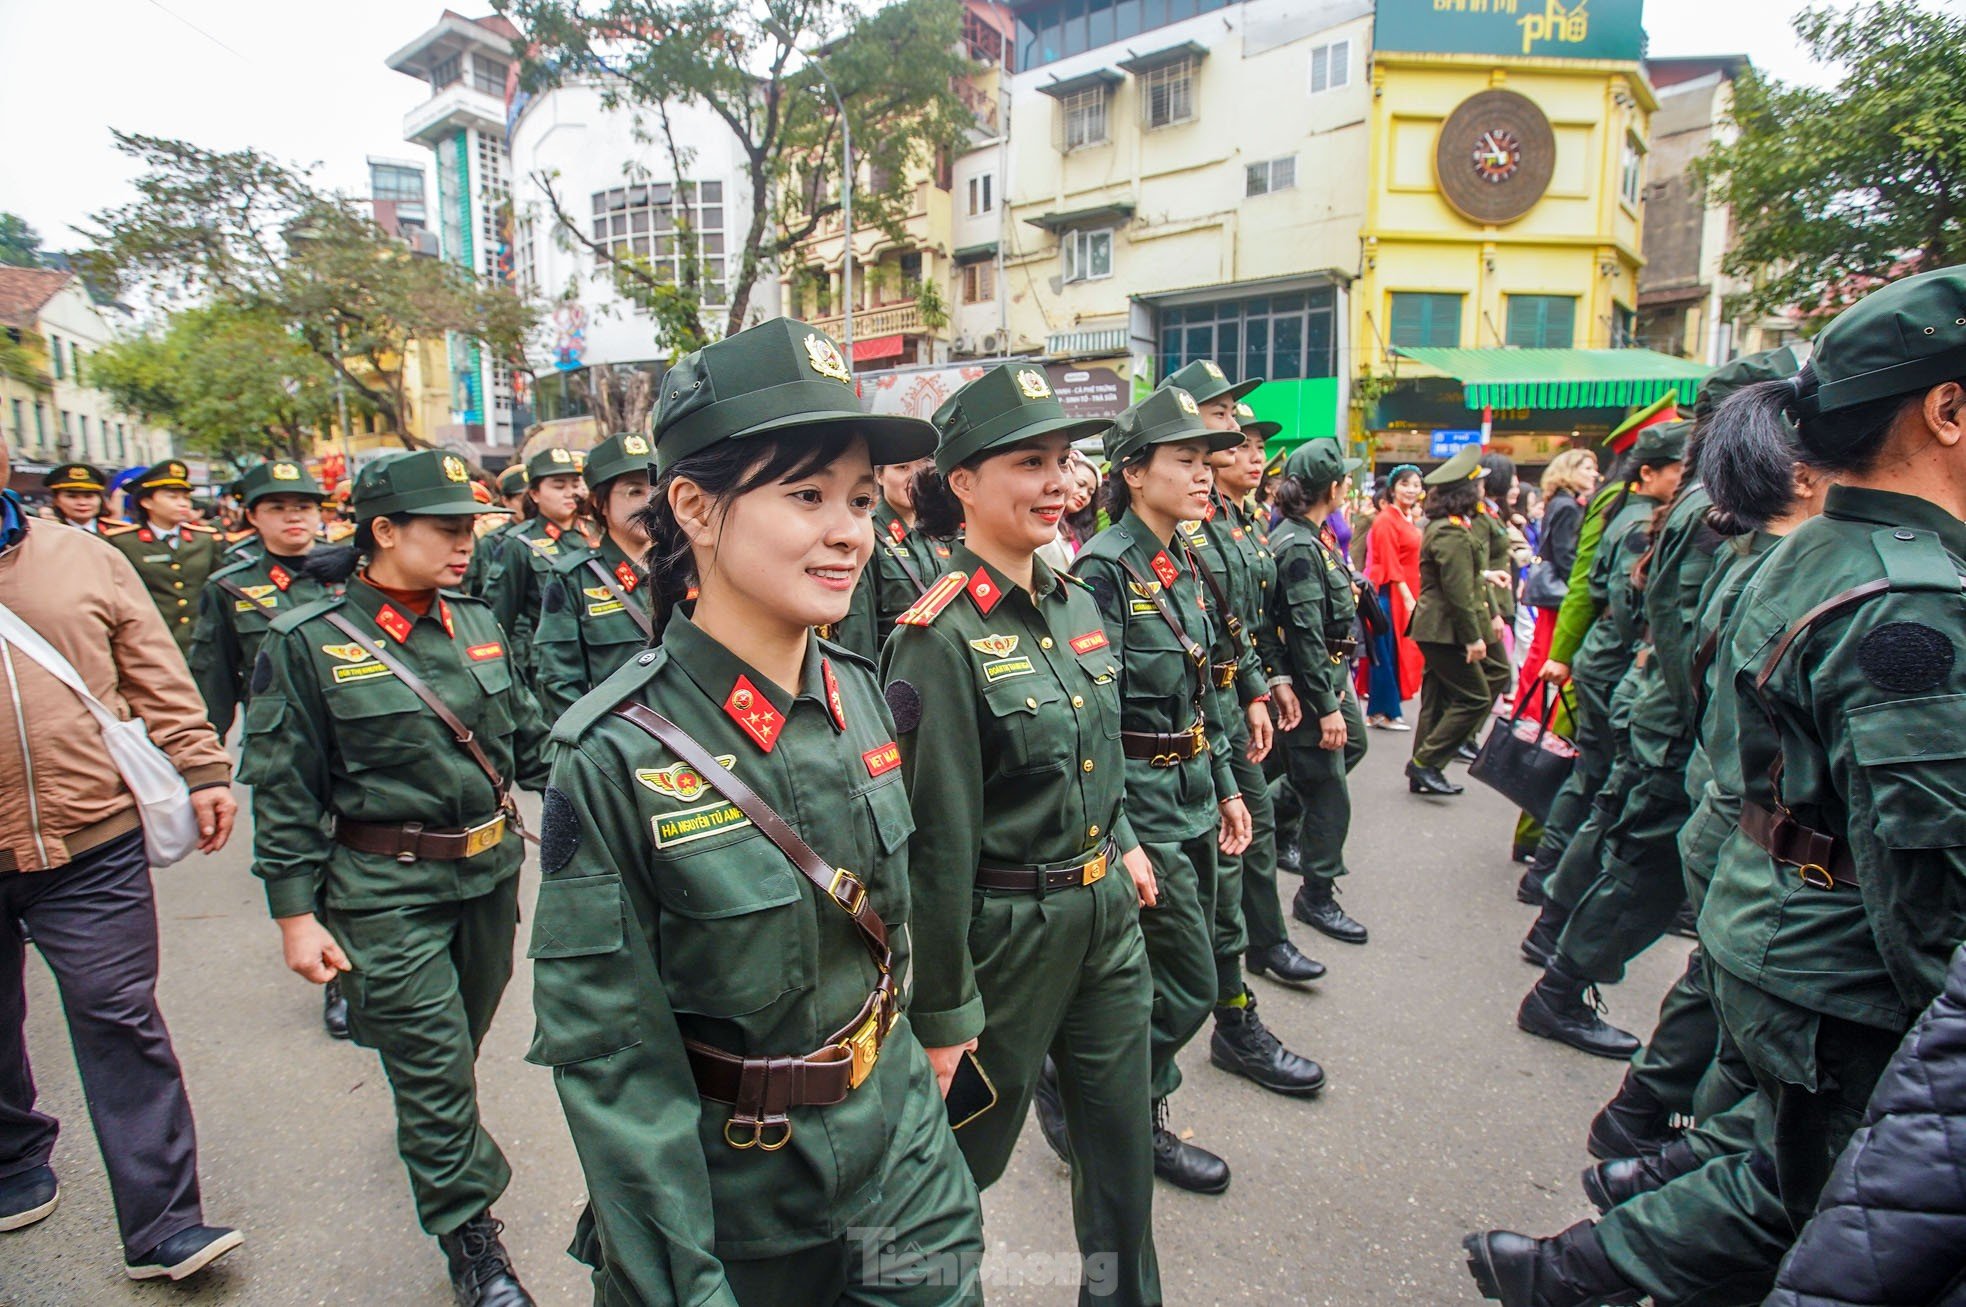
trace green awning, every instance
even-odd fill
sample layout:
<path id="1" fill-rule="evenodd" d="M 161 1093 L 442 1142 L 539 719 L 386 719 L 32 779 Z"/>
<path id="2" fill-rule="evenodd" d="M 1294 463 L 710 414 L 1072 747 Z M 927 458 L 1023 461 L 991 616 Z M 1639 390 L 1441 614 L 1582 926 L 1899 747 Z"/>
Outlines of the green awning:
<path id="1" fill-rule="evenodd" d="M 1396 347 L 1393 352 L 1462 382 L 1465 405 L 1471 410 L 1612 408 L 1651 403 L 1676 390 L 1681 404 L 1689 406 L 1711 369 L 1702 364 L 1644 349 L 1562 349 L 1506 348 L 1480 349 Z"/>
<path id="2" fill-rule="evenodd" d="M 1026 224 L 1054 232 L 1084 227 L 1108 226 L 1120 224 L 1131 218 L 1137 209 L 1132 200 L 1116 200 L 1075 210 L 1051 212 L 1025 219 Z"/>

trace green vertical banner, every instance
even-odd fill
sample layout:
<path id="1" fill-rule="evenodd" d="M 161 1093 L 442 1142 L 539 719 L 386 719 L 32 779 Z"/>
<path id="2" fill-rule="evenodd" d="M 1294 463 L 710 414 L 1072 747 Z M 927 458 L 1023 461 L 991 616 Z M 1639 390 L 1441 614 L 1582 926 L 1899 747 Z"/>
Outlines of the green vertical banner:
<path id="1" fill-rule="evenodd" d="M 1635 61 L 1644 57 L 1646 40 L 1642 25 L 1642 0 L 1377 0 L 1374 47 L 1381 52 L 1449 53 Z"/>

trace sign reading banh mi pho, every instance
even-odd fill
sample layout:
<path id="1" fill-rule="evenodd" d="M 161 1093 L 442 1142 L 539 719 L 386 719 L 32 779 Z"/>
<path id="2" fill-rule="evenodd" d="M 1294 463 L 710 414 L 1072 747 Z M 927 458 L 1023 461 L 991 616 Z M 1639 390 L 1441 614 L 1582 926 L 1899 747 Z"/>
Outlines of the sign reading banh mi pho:
<path id="1" fill-rule="evenodd" d="M 1385 52 L 1450 53 L 1638 61 L 1643 55 L 1642 0 L 1377 0 L 1374 47 Z"/>

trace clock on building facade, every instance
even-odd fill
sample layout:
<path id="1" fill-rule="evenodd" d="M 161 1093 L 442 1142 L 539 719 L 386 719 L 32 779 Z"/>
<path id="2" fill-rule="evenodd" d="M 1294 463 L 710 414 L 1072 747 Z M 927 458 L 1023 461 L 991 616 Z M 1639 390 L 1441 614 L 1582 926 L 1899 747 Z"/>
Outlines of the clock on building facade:
<path id="1" fill-rule="evenodd" d="M 1531 100 L 1515 92 L 1497 89 L 1478 93 L 1460 104 L 1443 123 L 1436 147 L 1436 174 L 1441 195 L 1460 215 L 1482 225 L 1503 225 L 1521 218 L 1544 196 L 1553 175 L 1555 156 L 1554 132 L 1547 118 Z"/>

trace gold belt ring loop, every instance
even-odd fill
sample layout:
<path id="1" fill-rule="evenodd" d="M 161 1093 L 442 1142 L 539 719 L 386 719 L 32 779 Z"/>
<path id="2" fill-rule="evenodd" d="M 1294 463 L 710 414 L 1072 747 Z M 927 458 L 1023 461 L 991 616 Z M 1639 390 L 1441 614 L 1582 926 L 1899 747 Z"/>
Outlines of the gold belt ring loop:
<path id="1" fill-rule="evenodd" d="M 1837 883 L 1832 873 L 1826 868 L 1818 864 L 1804 864 L 1798 867 L 1799 878 L 1806 884 L 1818 889 L 1829 890 L 1837 887 Z"/>

